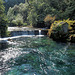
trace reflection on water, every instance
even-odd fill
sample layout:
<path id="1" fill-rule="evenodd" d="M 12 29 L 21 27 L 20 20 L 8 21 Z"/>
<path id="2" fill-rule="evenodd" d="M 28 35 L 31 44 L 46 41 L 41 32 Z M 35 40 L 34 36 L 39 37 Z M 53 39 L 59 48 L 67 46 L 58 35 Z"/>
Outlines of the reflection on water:
<path id="1" fill-rule="evenodd" d="M 20 37 L 22 38 L 15 39 L 14 38 L 13 43 L 9 44 L 8 47 L 7 47 L 4 49 L 1 48 L 0 51 L 0 73 L 3 75 L 71 75 L 75 74 L 75 44 L 61 43 L 60 42 L 58 43 L 46 37 L 37 38 L 33 37 L 35 38 L 30 38 Z M 3 45 L 2 47 L 6 46 L 7 45 Z"/>

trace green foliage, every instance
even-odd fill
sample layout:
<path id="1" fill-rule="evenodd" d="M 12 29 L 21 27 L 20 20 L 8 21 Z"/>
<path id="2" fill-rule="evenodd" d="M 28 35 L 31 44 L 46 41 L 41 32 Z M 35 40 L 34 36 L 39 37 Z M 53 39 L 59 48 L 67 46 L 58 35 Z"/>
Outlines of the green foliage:
<path id="1" fill-rule="evenodd" d="M 20 26 L 27 22 L 28 9 L 26 8 L 28 8 L 28 4 L 24 4 L 20 3 L 22 4 L 16 5 L 12 8 L 10 7 L 8 12 L 7 15 L 8 18 L 11 25 L 15 25 L 16 27 L 16 25 Z"/>
<path id="2" fill-rule="evenodd" d="M 36 12 L 34 13 L 34 11 L 32 10 L 33 12 L 30 12 L 27 18 L 29 20 L 29 22 L 31 25 L 34 25 L 37 24 L 37 13 Z M 33 14 L 34 13 L 34 14 Z"/>
<path id="3" fill-rule="evenodd" d="M 18 5 L 21 3 L 25 3 L 25 0 L 3 0 L 5 1 L 4 5 L 6 8 L 6 13 L 8 11 L 9 7 L 12 7 L 17 4 Z"/>
<path id="4" fill-rule="evenodd" d="M 51 25 L 54 21 L 55 19 L 55 15 L 53 18 L 52 16 L 48 14 L 45 18 L 44 20 L 45 24 L 45 26 L 49 27 L 49 29 Z"/>
<path id="5" fill-rule="evenodd" d="M 8 21 L 6 16 L 4 12 L 5 12 L 5 8 L 3 4 L 4 3 L 3 0 L 0 0 L 0 34 L 1 32 L 0 36 L 3 37 L 7 36 L 7 21 Z"/>
<path id="6" fill-rule="evenodd" d="M 23 25 L 23 17 L 19 14 L 18 13 L 14 20 L 12 20 L 12 24 L 20 26 Z"/>
<path id="7" fill-rule="evenodd" d="M 15 19 L 14 12 L 12 8 L 10 7 L 8 12 L 7 15 L 8 19 L 10 22 Z"/>
<path id="8" fill-rule="evenodd" d="M 17 14 L 20 14 L 23 18 L 23 24 L 26 23 L 29 25 L 29 24 L 35 26 L 37 26 L 38 23 L 44 21 L 44 19 L 49 13 L 51 16 L 55 16 L 57 21 L 58 20 L 62 19 L 60 20 L 65 19 L 71 18 L 69 19 L 75 19 L 74 15 L 75 17 L 75 12 L 74 14 L 75 10 L 75 1 L 73 0 L 60 0 L 62 1 L 58 0 L 26 0 L 25 3 L 22 3 L 18 5 L 13 6 L 15 7 L 9 8 L 7 15 L 11 24 L 12 20 L 15 20 L 15 16 L 16 18 Z"/>
<path id="9" fill-rule="evenodd" d="M 29 24 L 25 23 L 22 25 L 26 26 Z"/>

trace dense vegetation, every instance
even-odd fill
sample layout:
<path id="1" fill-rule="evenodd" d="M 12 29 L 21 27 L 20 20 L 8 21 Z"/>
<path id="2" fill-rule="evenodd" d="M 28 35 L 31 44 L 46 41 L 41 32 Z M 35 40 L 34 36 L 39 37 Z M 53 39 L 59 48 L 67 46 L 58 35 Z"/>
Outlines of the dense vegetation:
<path id="1" fill-rule="evenodd" d="M 17 25 L 32 25 L 36 27 L 37 25 L 37 28 L 40 23 L 40 26 L 44 24 L 44 22 L 43 22 L 45 17 L 48 15 L 55 16 L 56 18 L 56 20 L 69 19 L 67 18 L 74 19 L 75 19 L 75 12 L 74 14 L 75 10 L 75 1 L 73 0 L 60 0 L 62 1 L 58 0 L 26 0 L 25 3 L 22 3 L 18 5 L 16 5 L 13 7 L 12 8 L 10 7 L 8 11 L 7 15 L 9 18 L 10 24 Z"/>
<path id="2" fill-rule="evenodd" d="M 5 7 L 6 13 L 8 11 L 9 7 L 12 7 L 17 4 L 17 5 L 21 3 L 25 3 L 25 0 L 3 0 L 5 1 L 4 5 L 6 8 Z"/>
<path id="3" fill-rule="evenodd" d="M 75 10 L 75 0 L 60 0 L 62 1 L 58 0 L 4 0 L 5 2 L 3 6 L 3 0 L 0 0 L 0 15 L 1 19 L 0 22 L 0 26 L 4 27 L 5 25 L 6 27 L 4 28 L 8 27 L 6 26 L 7 20 L 6 22 L 6 17 L 4 13 L 5 12 L 7 12 L 7 16 L 9 21 L 8 25 L 9 23 L 9 26 L 23 26 L 32 25 L 34 27 L 45 27 L 50 28 L 50 27 L 54 21 L 58 20 L 62 20 L 65 19 L 65 20 L 69 18 L 71 20 L 75 20 L 75 12 L 74 14 Z M 6 11 L 5 10 L 6 7 Z M 7 11 L 8 9 L 8 13 Z M 1 29 L 0 31 L 1 33 Z M 3 30 L 2 32 L 4 32 Z"/>
<path id="4" fill-rule="evenodd" d="M 5 12 L 5 8 L 3 4 L 4 2 L 1 0 L 0 1 L 0 37 L 5 37 L 7 34 L 7 20 L 6 16 L 4 12 Z"/>

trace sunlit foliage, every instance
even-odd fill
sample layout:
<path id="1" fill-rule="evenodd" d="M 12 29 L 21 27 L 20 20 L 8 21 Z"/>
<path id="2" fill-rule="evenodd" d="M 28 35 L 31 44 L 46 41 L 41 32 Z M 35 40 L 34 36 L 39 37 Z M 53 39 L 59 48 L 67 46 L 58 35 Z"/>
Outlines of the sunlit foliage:
<path id="1" fill-rule="evenodd" d="M 3 0 L 5 1 L 4 5 L 6 8 L 5 7 L 6 13 L 8 11 L 9 7 L 13 7 L 15 5 L 19 5 L 21 3 L 25 3 L 25 0 Z"/>
<path id="2" fill-rule="evenodd" d="M 75 1 L 73 0 L 60 0 L 62 1 L 58 0 L 25 0 L 25 3 L 22 3 L 18 5 L 16 5 L 12 8 L 9 8 L 7 15 L 8 15 L 10 23 L 13 21 L 11 20 L 14 20 L 17 14 L 20 14 L 23 18 L 23 22 L 29 24 L 27 25 L 31 25 L 35 26 L 40 22 L 44 21 L 45 17 L 49 14 L 52 16 L 55 16 L 56 21 L 57 20 L 61 20 L 70 18 L 71 20 L 74 19 L 75 19 L 75 12 L 74 14 L 75 10 Z"/>

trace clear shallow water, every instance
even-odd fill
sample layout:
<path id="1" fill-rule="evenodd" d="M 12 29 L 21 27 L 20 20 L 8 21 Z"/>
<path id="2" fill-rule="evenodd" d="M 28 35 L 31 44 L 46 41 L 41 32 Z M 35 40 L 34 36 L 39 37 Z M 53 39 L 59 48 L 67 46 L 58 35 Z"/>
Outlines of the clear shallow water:
<path id="1" fill-rule="evenodd" d="M 36 37 L 32 38 L 28 38 L 22 37 L 23 38 L 14 39 L 11 44 L 5 44 L 7 45 L 3 44 L 0 46 L 2 46 L 0 50 L 0 74 L 3 75 L 74 75 L 75 73 L 75 44 L 63 43 L 59 43 L 52 40 L 47 37 L 35 38 Z"/>

